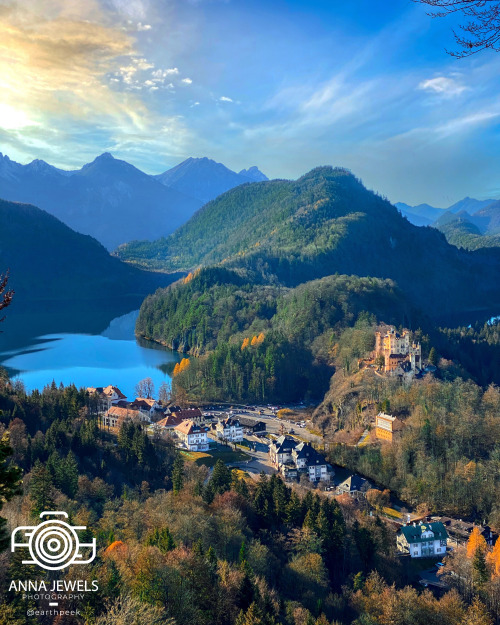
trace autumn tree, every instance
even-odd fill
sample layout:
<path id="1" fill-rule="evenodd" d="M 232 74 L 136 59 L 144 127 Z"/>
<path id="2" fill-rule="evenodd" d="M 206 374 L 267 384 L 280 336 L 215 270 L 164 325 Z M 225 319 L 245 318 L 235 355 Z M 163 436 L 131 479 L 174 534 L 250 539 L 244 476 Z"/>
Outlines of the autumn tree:
<path id="1" fill-rule="evenodd" d="M 448 51 L 449 55 L 459 58 L 466 57 L 486 49 L 500 51 L 500 2 L 496 0 L 413 0 L 416 2 L 431 7 L 430 16 L 436 18 L 459 13 L 466 20 L 459 26 L 460 32 L 453 32 L 459 51 Z"/>
<path id="2" fill-rule="evenodd" d="M 487 550 L 487 545 L 485 540 L 480 531 L 480 527 L 475 526 L 471 534 L 467 543 L 467 557 L 472 559 L 475 555 L 477 550 L 479 549 L 485 554 Z"/>
<path id="3" fill-rule="evenodd" d="M 500 574 L 500 540 L 496 540 L 493 550 L 487 555 L 487 560 L 491 567 L 494 575 L 499 576 Z"/>
<path id="4" fill-rule="evenodd" d="M 0 311 L 9 306 L 12 300 L 14 294 L 13 290 L 7 290 L 8 276 L 8 272 L 5 274 L 0 274 Z M 4 320 L 5 317 L 0 317 L 0 322 Z"/>

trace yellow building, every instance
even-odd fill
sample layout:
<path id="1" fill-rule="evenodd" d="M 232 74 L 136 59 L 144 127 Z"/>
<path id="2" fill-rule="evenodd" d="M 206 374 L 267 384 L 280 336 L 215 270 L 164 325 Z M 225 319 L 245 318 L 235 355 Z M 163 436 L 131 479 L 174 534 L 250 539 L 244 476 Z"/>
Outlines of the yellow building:
<path id="1" fill-rule="evenodd" d="M 394 416 L 381 412 L 376 417 L 376 438 L 392 442 L 395 434 L 401 430 L 403 424 Z"/>
<path id="2" fill-rule="evenodd" d="M 375 346 L 374 359 L 382 355 L 384 361 L 384 365 L 383 369 L 385 373 L 391 373 L 401 366 L 406 369 L 408 368 L 412 371 L 417 371 L 422 368 L 421 355 L 421 348 L 420 344 L 411 342 L 409 330 L 404 330 L 402 334 L 396 333 L 395 327 L 390 327 L 385 333 L 378 331 L 375 334 L 376 343 Z"/>

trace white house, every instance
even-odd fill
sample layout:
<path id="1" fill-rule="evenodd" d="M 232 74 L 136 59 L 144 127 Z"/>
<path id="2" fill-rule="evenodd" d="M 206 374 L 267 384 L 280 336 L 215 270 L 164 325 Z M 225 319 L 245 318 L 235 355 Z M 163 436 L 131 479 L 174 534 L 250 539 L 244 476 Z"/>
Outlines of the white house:
<path id="1" fill-rule="evenodd" d="M 123 400 L 126 400 L 126 396 L 115 386 L 110 385 L 106 387 L 87 387 L 86 390 L 90 395 L 95 396 L 99 399 L 98 411 L 101 413 L 105 412 L 112 406 Z"/>
<path id="2" fill-rule="evenodd" d="M 334 473 L 332 467 L 328 464 L 323 456 L 319 453 L 308 443 L 304 442 L 300 442 L 290 437 L 282 435 L 269 446 L 269 451 L 271 463 L 282 473 L 286 480 L 291 480 L 298 479 L 301 474 L 306 474 L 311 482 L 325 481 L 329 481 Z"/>
<path id="3" fill-rule="evenodd" d="M 419 524 L 414 524 L 401 527 L 397 535 L 397 548 L 399 552 L 405 553 L 409 553 L 412 558 L 429 557 L 437 556 L 441 557 L 445 555 L 447 546 L 448 534 L 443 523 L 439 522 L 425 523 L 420 522 Z"/>
<path id="4" fill-rule="evenodd" d="M 277 468 L 292 461 L 292 451 L 298 444 L 296 440 L 288 436 L 283 435 L 273 441 L 269 447 L 270 460 L 274 467 Z"/>
<path id="5" fill-rule="evenodd" d="M 226 440 L 234 443 L 243 441 L 244 429 L 237 418 L 230 417 L 225 420 L 219 420 L 216 426 L 217 439 Z"/>
<path id="6" fill-rule="evenodd" d="M 185 421 L 174 428 L 174 431 L 184 447 L 190 451 L 205 451 L 209 449 L 207 434 L 208 436 L 208 428 L 195 424 L 191 421 Z"/>

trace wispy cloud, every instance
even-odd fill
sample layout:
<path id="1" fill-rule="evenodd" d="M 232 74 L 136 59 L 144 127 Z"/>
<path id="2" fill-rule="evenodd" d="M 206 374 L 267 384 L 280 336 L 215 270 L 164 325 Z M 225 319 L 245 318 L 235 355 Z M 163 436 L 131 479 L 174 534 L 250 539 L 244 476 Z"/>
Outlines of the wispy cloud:
<path id="1" fill-rule="evenodd" d="M 418 86 L 418 89 L 428 92 L 437 94 L 441 96 L 448 97 L 458 96 L 468 89 L 468 88 L 455 78 L 443 76 L 437 76 L 437 77 L 421 81 Z"/>

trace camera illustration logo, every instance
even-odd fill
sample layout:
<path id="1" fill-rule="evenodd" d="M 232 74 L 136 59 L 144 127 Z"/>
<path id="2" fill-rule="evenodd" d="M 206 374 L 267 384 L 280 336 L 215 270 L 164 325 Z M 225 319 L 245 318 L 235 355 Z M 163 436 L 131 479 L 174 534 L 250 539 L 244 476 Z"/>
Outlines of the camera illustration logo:
<path id="1" fill-rule="evenodd" d="M 59 519 L 42 520 L 37 526 L 20 526 L 14 529 L 11 538 L 11 551 L 14 552 L 18 548 L 28 548 L 31 559 L 22 561 L 23 564 L 35 564 L 46 570 L 60 570 L 73 564 L 86 564 L 92 562 L 96 555 L 96 541 L 94 537 L 91 543 L 81 543 L 78 535 L 77 530 L 86 530 L 86 526 L 72 526 Z M 39 518 L 49 515 L 61 515 L 68 519 L 67 513 L 59 511 L 52 512 L 42 512 Z M 85 554 L 88 559 L 83 559 Z"/>

